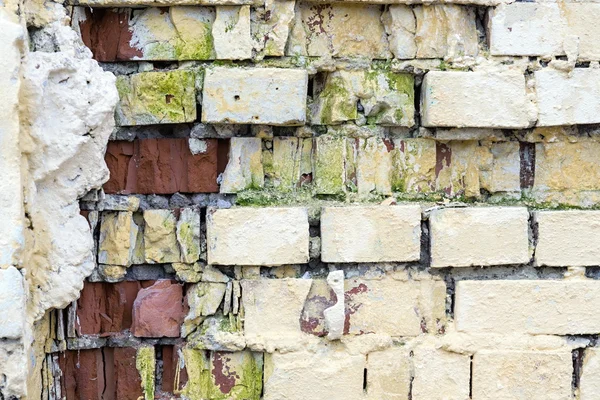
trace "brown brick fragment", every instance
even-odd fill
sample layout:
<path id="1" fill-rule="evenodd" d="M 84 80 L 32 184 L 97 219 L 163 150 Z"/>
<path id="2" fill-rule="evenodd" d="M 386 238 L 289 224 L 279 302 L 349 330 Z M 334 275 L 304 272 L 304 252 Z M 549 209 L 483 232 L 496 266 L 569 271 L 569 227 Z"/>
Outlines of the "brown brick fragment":
<path id="1" fill-rule="evenodd" d="M 111 174 L 111 178 L 104 186 L 105 193 L 136 194 L 170 194 L 178 192 L 189 193 L 209 193 L 218 192 L 217 178 L 218 168 L 224 161 L 219 161 L 219 157 L 226 159 L 227 151 L 222 149 L 225 145 L 221 146 L 216 139 L 206 139 L 207 149 L 204 153 L 192 154 L 189 148 L 188 139 L 182 138 L 174 139 L 143 139 L 132 142 L 118 141 L 110 142 L 107 151 L 105 159 Z"/>
<path id="2" fill-rule="evenodd" d="M 119 193 L 131 193 L 126 190 L 130 184 L 130 179 L 135 180 L 135 176 L 130 176 L 130 173 L 135 173 L 135 165 L 132 165 L 132 157 L 134 153 L 134 143 L 125 141 L 109 141 L 105 157 L 105 161 L 110 172 L 110 178 L 103 187 L 105 192 L 110 194 Z"/>
<path id="3" fill-rule="evenodd" d="M 104 367 L 102 349 L 93 349 L 91 350 L 68 351 L 61 355 L 59 363 L 63 372 L 63 378 L 66 400 L 81 400 L 102 399 L 105 384 L 104 377 Z"/>
<path id="4" fill-rule="evenodd" d="M 120 400 L 136 400 L 143 395 L 141 384 L 141 378 L 136 367 L 136 354 L 137 350 L 134 348 L 114 348 L 114 371 L 115 393 L 115 399 Z"/>
<path id="5" fill-rule="evenodd" d="M 139 337 L 180 337 L 180 326 L 183 321 L 185 314 L 183 302 L 183 294 L 182 285 L 173 283 L 169 280 L 160 280 L 150 287 L 140 290 L 134 303 L 133 314 L 133 322 L 131 330 L 134 336 Z"/>
<path id="6" fill-rule="evenodd" d="M 109 62 L 130 60 L 135 57 L 140 57 L 143 55 L 141 51 L 130 46 L 132 36 L 132 32 L 129 28 L 129 24 L 131 9 L 119 9 L 97 8 L 93 9 L 85 8 L 85 20 L 79 21 L 79 29 L 81 33 L 82 40 L 87 47 L 91 49 L 94 59 L 101 62 Z"/>
<path id="7" fill-rule="evenodd" d="M 85 282 L 84 287 L 77 302 L 77 317 L 76 330 L 78 335 L 92 335 L 101 333 L 103 315 L 106 311 L 106 296 L 103 283 L 99 283 Z"/>

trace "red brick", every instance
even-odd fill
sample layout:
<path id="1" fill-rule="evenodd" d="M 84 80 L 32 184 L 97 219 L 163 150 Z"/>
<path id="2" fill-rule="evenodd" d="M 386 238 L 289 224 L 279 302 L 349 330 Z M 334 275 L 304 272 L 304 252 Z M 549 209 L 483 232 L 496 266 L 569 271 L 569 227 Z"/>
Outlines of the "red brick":
<path id="1" fill-rule="evenodd" d="M 131 330 L 134 336 L 139 337 L 180 337 L 180 326 L 183 321 L 185 315 L 182 285 L 173 283 L 169 280 L 160 280 L 150 287 L 146 288 L 140 290 L 134 303 L 133 314 L 133 322 Z"/>
<path id="2" fill-rule="evenodd" d="M 67 400 L 87 400 L 102 399 L 105 384 L 104 377 L 104 368 L 102 350 L 99 349 L 90 350 L 68 351 L 60 356 L 59 363 L 63 372 L 63 387 L 65 391 L 63 394 Z"/>
<path id="3" fill-rule="evenodd" d="M 132 31 L 129 30 L 129 24 L 131 9 L 125 9 L 94 8 L 93 13 L 89 8 L 85 8 L 85 20 L 79 22 L 79 27 L 83 43 L 92 51 L 94 60 L 105 62 L 123 61 L 130 60 L 136 56 L 141 57 L 143 53 L 139 50 L 131 47 Z"/>
<path id="4" fill-rule="evenodd" d="M 106 315 L 106 297 L 103 283 L 99 283 L 85 282 L 83 289 L 77 302 L 77 317 L 76 330 L 78 335 L 93 335 L 101 333 L 103 315 Z"/>
<path id="5" fill-rule="evenodd" d="M 118 332 L 131 328 L 132 320 L 133 304 L 141 285 L 136 281 L 126 281 L 113 284 L 106 284 L 105 290 L 106 296 L 106 314 L 107 318 L 103 318 L 101 332 L 104 334 Z"/>
<path id="6" fill-rule="evenodd" d="M 143 393 L 141 386 L 141 378 L 136 367 L 136 356 L 137 350 L 134 348 L 114 348 L 114 370 L 115 394 L 115 399 L 120 400 L 137 400 Z"/>
<path id="7" fill-rule="evenodd" d="M 218 139 L 206 139 L 208 149 L 205 153 L 193 155 L 189 149 L 188 139 L 143 139 L 132 142 L 115 141 L 109 143 L 105 159 L 111 174 L 110 180 L 103 186 L 106 193 L 135 194 L 171 194 L 176 192 L 191 193 L 209 193 L 218 192 L 219 188 L 216 182 L 220 164 L 219 157 L 226 157 L 222 149 L 225 145 L 219 145 Z"/>
<path id="8" fill-rule="evenodd" d="M 132 142 L 122 141 L 110 141 L 108 144 L 105 156 L 105 161 L 110 172 L 110 179 L 105 183 L 103 188 L 105 192 L 110 194 L 119 193 L 129 193 L 127 190 L 128 186 L 135 182 L 128 182 L 131 180 L 135 181 L 135 176 L 129 177 L 130 166 L 131 168 L 131 172 L 135 174 L 135 169 L 132 160 L 134 152 L 134 146 Z"/>
<path id="9" fill-rule="evenodd" d="M 128 282 L 126 281 L 113 284 L 109 283 L 99 283 L 85 282 L 84 287 L 81 293 L 77 309 L 78 323 L 76 326 L 78 335 L 97 335 L 104 336 L 130 329 L 132 322 L 133 303 L 141 286 L 139 282 Z"/>

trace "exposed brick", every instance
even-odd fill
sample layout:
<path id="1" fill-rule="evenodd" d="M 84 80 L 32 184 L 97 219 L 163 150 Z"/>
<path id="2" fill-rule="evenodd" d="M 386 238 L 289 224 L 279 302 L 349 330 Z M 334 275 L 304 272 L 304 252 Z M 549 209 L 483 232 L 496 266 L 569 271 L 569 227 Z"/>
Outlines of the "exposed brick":
<path id="1" fill-rule="evenodd" d="M 63 380 L 66 391 L 65 395 L 67 400 L 101 399 L 103 394 L 105 382 L 103 357 L 101 348 L 91 350 L 68 351 L 60 355 L 60 362 L 63 375 Z"/>
<path id="2" fill-rule="evenodd" d="M 77 26 L 84 44 L 92 51 L 94 59 L 101 62 L 125 61 L 142 55 L 142 52 L 130 46 L 133 32 L 129 29 L 129 25 L 131 10 L 126 8 L 113 9 L 99 8 L 92 9 L 87 7 L 76 7 L 74 13 L 73 24 Z"/>
<path id="3" fill-rule="evenodd" d="M 76 330 L 79 335 L 92 335 L 101 333 L 103 314 L 106 315 L 106 297 L 105 288 L 103 283 L 98 283 L 86 282 L 77 301 L 77 315 Z"/>
<path id="4" fill-rule="evenodd" d="M 143 394 L 141 384 L 141 378 L 136 366 L 136 358 L 137 350 L 134 348 L 117 348 L 119 347 L 113 349 L 114 366 L 114 375 L 112 378 L 114 381 L 115 391 L 115 400 L 138 400 Z M 111 377 L 107 374 L 107 378 L 111 380 Z"/>
<path id="5" fill-rule="evenodd" d="M 589 266 L 600 265 L 600 244 L 597 239 L 600 235 L 600 212 L 596 211 L 539 211 L 534 214 L 538 229 L 538 238 L 535 253 L 535 261 L 538 266 Z"/>
<path id="6" fill-rule="evenodd" d="M 134 301 L 140 286 L 138 282 L 121 282 L 113 284 L 85 282 L 84 286 L 77 304 L 77 322 L 76 327 L 78 335 L 92 335 L 96 334 L 105 335 L 122 331 L 130 328 L 132 320 L 132 310 Z"/>
<path id="7" fill-rule="evenodd" d="M 429 127 L 470 127 L 493 128 L 525 128 L 531 125 L 534 119 L 530 113 L 533 109 L 527 97 L 525 79 L 523 74 L 516 72 L 491 73 L 485 72 L 451 72 L 431 71 L 425 75 L 422 86 L 422 115 L 423 125 Z"/>
<path id="8" fill-rule="evenodd" d="M 141 337 L 179 337 L 180 333 L 180 326 L 183 321 L 185 314 L 183 302 L 183 294 L 182 285 L 173 283 L 168 280 L 162 280 L 149 287 L 139 291 L 133 306 L 133 321 L 131 331 L 134 336 Z"/>
<path id="9" fill-rule="evenodd" d="M 403 206 L 329 207 L 323 209 L 321 216 L 321 259 L 325 262 L 389 262 L 414 261 L 420 259 L 421 217 L 421 209 L 419 205 L 413 206 Z"/>
<path id="10" fill-rule="evenodd" d="M 529 215 L 526 208 L 514 207 L 472 207 L 468 208 L 451 208 L 439 209 L 432 212 L 430 217 L 431 245 L 431 267 L 456 267 L 517 264 L 526 263 L 530 260 L 528 224 Z"/>
<path id="11" fill-rule="evenodd" d="M 209 209 L 207 213 L 207 234 L 208 260 L 209 264 L 226 265 L 265 265 L 300 264 L 308 261 L 309 233 L 307 209 L 303 208 L 255 208 L 246 207 L 231 209 Z"/>
<path id="12" fill-rule="evenodd" d="M 475 354 L 473 360 L 473 400 L 515 400 L 519 399 L 536 400 L 562 400 L 571 398 L 571 387 L 573 367 L 570 351 L 527 351 L 523 352 L 515 351 L 480 351 Z"/>
<path id="13" fill-rule="evenodd" d="M 575 334 L 595 334 L 600 331 L 600 317 L 597 312 L 600 302 L 600 282 L 571 280 L 565 281 L 539 280 L 498 280 L 496 281 L 461 281 L 457 283 L 455 298 L 455 320 L 457 329 L 462 332 L 552 334 L 558 335 Z"/>
<path id="14" fill-rule="evenodd" d="M 219 188 L 217 182 L 219 146 L 226 144 L 214 139 L 205 139 L 201 140 L 206 144 L 206 149 L 203 153 L 191 154 L 188 139 L 144 139 L 133 142 L 113 141 L 109 143 L 107 153 L 105 158 L 111 174 L 111 178 L 104 186 L 105 193 L 111 193 L 128 194 L 132 193 L 143 194 L 170 194 L 178 192 L 205 193 L 218 192 Z"/>

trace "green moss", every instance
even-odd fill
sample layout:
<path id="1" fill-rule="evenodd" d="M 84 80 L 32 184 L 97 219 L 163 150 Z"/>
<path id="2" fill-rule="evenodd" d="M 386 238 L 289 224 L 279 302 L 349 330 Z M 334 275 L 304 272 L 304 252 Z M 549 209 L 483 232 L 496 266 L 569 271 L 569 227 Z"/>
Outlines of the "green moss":
<path id="1" fill-rule="evenodd" d="M 207 353 L 201 350 L 187 348 L 183 350 L 188 377 L 188 381 L 181 394 L 190 399 L 204 399 L 219 400 L 234 399 L 259 400 L 262 389 L 262 355 L 253 353 L 247 351 L 235 353 L 222 353 L 214 354 L 213 357 L 221 357 L 220 362 L 224 363 L 222 371 L 218 371 L 214 360 L 209 360 Z M 220 386 L 216 381 L 215 374 L 222 374 L 226 377 L 235 379 L 232 386 L 227 393 L 223 393 Z"/>
<path id="2" fill-rule="evenodd" d="M 181 70 L 164 72 L 152 72 L 142 73 L 134 76 L 135 94 L 136 94 L 135 101 L 131 108 L 134 113 L 133 118 L 137 118 L 135 114 L 143 114 L 148 113 L 155 119 L 155 123 L 182 122 L 189 122 L 195 120 L 195 86 L 194 75 L 193 71 Z"/>
<path id="3" fill-rule="evenodd" d="M 336 194 L 343 192 L 345 176 L 344 164 L 345 162 L 345 138 L 341 137 L 321 136 L 316 141 L 316 149 L 314 165 L 314 183 L 317 193 L 324 194 Z"/>
<path id="4" fill-rule="evenodd" d="M 350 100 L 354 98 L 354 96 L 345 85 L 344 79 L 340 75 L 331 76 L 327 81 L 323 90 L 318 96 L 321 102 L 320 113 L 320 122 L 323 124 L 330 124 L 341 121 L 338 120 L 355 120 L 358 116 L 356 103 Z"/>
<path id="5" fill-rule="evenodd" d="M 138 349 L 136 359 L 136 367 L 140 375 L 142 383 L 142 387 L 144 394 L 144 398 L 147 400 L 154 400 L 155 384 L 155 354 L 154 347 L 142 347 Z"/>
<path id="6" fill-rule="evenodd" d="M 198 23 L 197 28 L 197 34 L 194 38 L 194 40 L 185 41 L 179 38 L 176 42 L 174 47 L 175 55 L 178 60 L 209 60 L 215 57 L 214 40 L 212 32 L 212 24 L 204 22 L 206 23 Z"/>

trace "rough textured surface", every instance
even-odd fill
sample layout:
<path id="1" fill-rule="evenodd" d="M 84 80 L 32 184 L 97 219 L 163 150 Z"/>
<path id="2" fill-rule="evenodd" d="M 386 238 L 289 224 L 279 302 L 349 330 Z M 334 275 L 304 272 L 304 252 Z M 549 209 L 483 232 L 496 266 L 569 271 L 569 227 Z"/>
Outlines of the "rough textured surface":
<path id="1" fill-rule="evenodd" d="M 204 83 L 202 117 L 202 122 L 215 123 L 234 123 L 288 125 L 301 125 L 306 119 L 305 114 L 307 75 L 305 70 L 267 68 L 257 69 L 213 68 L 206 71 Z"/>
<path id="2" fill-rule="evenodd" d="M 0 268 L 0 307 L 3 311 L 0 317 L 0 338 L 5 339 L 17 339 L 21 337 L 25 328 L 25 303 L 26 295 L 23 275 L 16 268 L 12 266 L 4 270 Z"/>
<path id="3" fill-rule="evenodd" d="M 196 105 L 194 83 L 194 74 L 190 71 L 179 70 L 166 72 L 146 72 L 129 76 L 120 76 L 117 81 L 117 87 L 119 91 L 120 100 L 116 113 L 117 124 L 121 126 L 160 124 L 190 122 L 196 120 Z"/>
<path id="4" fill-rule="evenodd" d="M 555 400 L 571 398 L 571 382 L 573 367 L 570 351 L 553 352 L 481 351 L 476 353 L 473 358 L 473 399 L 484 400 L 515 399 Z"/>
<path id="5" fill-rule="evenodd" d="M 303 263 L 308 261 L 308 218 L 306 209 L 300 208 L 241 208 L 228 210 L 209 210 L 207 216 L 208 262 L 212 264 L 231 265 L 274 265 Z"/>
<path id="6" fill-rule="evenodd" d="M 422 85 L 422 94 L 421 105 L 424 126 L 500 128 L 527 128 L 535 120 L 533 107 L 526 94 L 525 78 L 522 74 L 515 72 L 441 72 L 433 71 L 426 75 Z M 477 90 L 484 85 L 488 90 Z"/>
<path id="7" fill-rule="evenodd" d="M 184 315 L 183 302 L 182 285 L 174 284 L 167 280 L 155 282 L 155 284 L 147 288 L 140 290 L 133 305 L 133 321 L 131 329 L 133 335 L 140 337 L 179 337 L 179 327 L 183 320 Z"/>
<path id="8" fill-rule="evenodd" d="M 536 71 L 535 76 L 539 113 L 538 126 L 548 126 L 598 123 L 600 120 L 597 115 L 600 111 L 600 102 L 598 98 L 600 94 L 600 88 L 589 84 L 600 76 L 600 72 L 592 69 L 579 69 L 566 73 L 561 71 L 551 70 Z"/>
<path id="9" fill-rule="evenodd" d="M 305 399 L 307 388 L 311 388 L 312 396 L 325 399 L 329 398 L 362 399 L 362 383 L 363 371 L 366 361 L 364 355 L 350 355 L 333 345 L 316 348 L 316 352 L 307 352 L 275 353 L 267 356 L 265 360 L 265 400 L 286 399 L 295 400 Z"/>
<path id="10" fill-rule="evenodd" d="M 412 382 L 412 394 L 415 399 L 448 400 L 460 400 L 469 398 L 469 385 L 470 377 L 471 361 L 470 356 L 447 352 L 433 348 L 422 347 L 415 350 L 413 358 L 414 370 L 414 379 Z"/>
<path id="11" fill-rule="evenodd" d="M 459 331 L 472 332 L 526 333 L 533 334 L 585 334 L 598 331 L 600 323 L 595 311 L 600 301 L 598 294 L 598 281 L 546 281 L 534 280 L 512 281 L 500 280 L 498 281 L 462 281 L 457 284 L 455 314 L 456 326 Z"/>
<path id="12" fill-rule="evenodd" d="M 579 392 L 581 400 L 589 400 L 595 397 L 600 389 L 600 382 L 599 378 L 600 368 L 600 362 L 598 349 L 594 348 L 590 348 L 585 350 L 580 381 Z"/>
<path id="13" fill-rule="evenodd" d="M 595 239 L 600 229 L 600 224 L 598 220 L 600 213 L 596 212 L 570 211 L 561 211 L 547 212 L 542 211 L 533 214 L 538 228 L 538 239 L 535 254 L 535 263 L 540 266 L 591 266 L 600 264 L 600 249 Z"/>
<path id="14" fill-rule="evenodd" d="M 529 214 L 525 208 L 447 208 L 433 211 L 430 217 L 431 237 L 431 266 L 436 267 L 462 267 L 474 265 L 479 266 L 527 263 L 530 259 L 528 225 Z"/>
<path id="15" fill-rule="evenodd" d="M 421 232 L 420 228 L 421 214 L 420 206 L 392 206 L 390 207 L 359 207 L 325 208 L 321 215 L 321 259 L 325 262 L 377 262 L 400 261 L 412 261 L 420 259 L 420 244 Z"/>
<path id="16" fill-rule="evenodd" d="M 20 107 L 21 125 L 28 144 L 24 150 L 28 160 L 28 173 L 31 179 L 26 185 L 26 210 L 33 228 L 29 232 L 28 249 L 31 256 L 28 266 L 27 277 L 31 293 L 28 307 L 34 319 L 41 318 L 46 310 L 53 307 L 64 307 L 77 297 L 84 279 L 94 269 L 93 244 L 88 223 L 79 213 L 77 199 L 109 178 L 103 156 L 113 124 L 113 112 L 117 99 L 114 77 L 101 69 L 95 61 L 91 60 L 89 50 L 78 47 L 75 34 L 65 27 L 52 25 L 56 35 L 61 41 L 61 51 L 53 53 L 39 52 L 30 53 L 24 66 L 21 99 L 28 99 Z"/>

